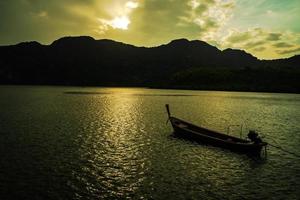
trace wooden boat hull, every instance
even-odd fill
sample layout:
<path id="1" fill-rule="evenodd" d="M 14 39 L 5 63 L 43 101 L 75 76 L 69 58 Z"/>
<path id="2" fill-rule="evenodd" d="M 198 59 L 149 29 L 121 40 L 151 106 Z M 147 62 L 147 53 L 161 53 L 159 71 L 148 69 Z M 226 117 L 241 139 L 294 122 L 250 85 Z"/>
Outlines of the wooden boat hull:
<path id="1" fill-rule="evenodd" d="M 264 142 L 256 144 L 250 141 L 223 134 L 216 131 L 211 130 L 197 126 L 174 117 L 169 117 L 171 123 L 174 130 L 174 133 L 176 136 L 188 139 L 202 143 L 211 145 L 231 150 L 232 151 L 249 154 L 254 155 L 259 155 L 263 147 L 268 144 Z"/>

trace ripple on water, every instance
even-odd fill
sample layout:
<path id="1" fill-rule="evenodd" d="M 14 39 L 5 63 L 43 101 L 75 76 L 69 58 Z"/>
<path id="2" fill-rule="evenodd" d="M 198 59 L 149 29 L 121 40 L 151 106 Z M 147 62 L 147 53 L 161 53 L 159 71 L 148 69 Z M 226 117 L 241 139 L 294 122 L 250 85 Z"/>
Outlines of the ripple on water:
<path id="1" fill-rule="evenodd" d="M 276 140 L 280 144 L 299 154 L 300 128 L 299 95 L 195 91 L 163 90 L 116 88 L 90 88 L 14 87 L 13 90 L 1 88 L 0 99 L 1 108 L 0 117 L 1 135 L 0 133 L 1 151 L 0 187 L 5 189 L 5 194 L 16 199 L 24 199 L 32 197 L 39 199 L 137 199 L 142 198 L 151 199 L 297 199 L 300 195 L 300 165 L 299 160 L 276 149 L 269 149 L 267 160 L 254 160 L 244 155 L 236 154 L 229 151 L 172 137 L 170 125 L 165 125 L 166 119 L 164 104 L 170 103 L 172 112 L 177 116 L 213 129 L 224 131 L 229 124 L 244 124 L 244 128 L 254 128 Z M 232 134 L 239 135 L 239 128 L 233 129 Z"/>

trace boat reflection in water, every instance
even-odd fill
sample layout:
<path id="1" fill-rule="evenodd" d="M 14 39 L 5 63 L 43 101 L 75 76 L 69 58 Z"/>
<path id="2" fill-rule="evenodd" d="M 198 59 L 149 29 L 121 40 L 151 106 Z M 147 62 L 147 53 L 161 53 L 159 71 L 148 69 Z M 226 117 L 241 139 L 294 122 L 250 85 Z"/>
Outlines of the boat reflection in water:
<path id="1" fill-rule="evenodd" d="M 228 149 L 236 152 L 245 153 L 251 155 L 260 156 L 262 148 L 267 146 L 267 143 L 262 141 L 258 135 L 255 131 L 249 131 L 248 136 L 249 140 L 239 138 L 225 134 L 212 130 L 206 128 L 200 127 L 185 121 L 175 117 L 171 116 L 171 115 L 168 103 L 166 106 L 168 117 L 174 130 L 174 134 L 180 137 L 190 139 L 198 142 L 205 143 L 215 146 Z"/>

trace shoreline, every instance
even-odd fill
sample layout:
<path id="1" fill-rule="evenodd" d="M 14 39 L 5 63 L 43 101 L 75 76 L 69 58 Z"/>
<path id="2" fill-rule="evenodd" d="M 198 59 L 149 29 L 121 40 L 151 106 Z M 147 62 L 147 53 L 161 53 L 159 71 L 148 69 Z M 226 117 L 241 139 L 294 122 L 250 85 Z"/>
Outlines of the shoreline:
<path id="1" fill-rule="evenodd" d="M 73 84 L 75 85 L 65 84 L 0 84 L 0 87 L 17 87 L 15 86 L 22 87 L 71 87 L 92 88 L 128 88 L 149 89 L 153 89 L 170 90 L 174 90 L 195 91 L 205 91 L 226 92 L 235 92 L 256 93 L 264 93 L 285 94 L 300 94 L 300 90 L 299 92 L 276 90 L 247 90 L 231 89 L 233 90 L 227 89 L 222 89 L 214 88 L 216 89 L 210 88 L 202 88 L 182 87 L 169 87 L 161 86 L 163 87 L 151 86 L 128 86 L 108 85 L 79 85 Z"/>

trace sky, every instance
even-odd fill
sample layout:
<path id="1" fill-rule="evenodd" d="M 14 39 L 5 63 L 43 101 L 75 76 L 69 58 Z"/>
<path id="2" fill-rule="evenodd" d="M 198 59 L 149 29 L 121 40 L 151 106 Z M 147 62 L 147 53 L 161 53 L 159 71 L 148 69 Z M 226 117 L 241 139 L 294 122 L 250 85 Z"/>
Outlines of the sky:
<path id="1" fill-rule="evenodd" d="M 0 45 L 9 45 L 27 41 L 37 41 L 43 44 L 50 44 L 59 38 L 66 36 L 77 36 L 84 35 L 91 36 L 97 39 L 110 39 L 138 46 L 150 47 L 168 43 L 173 39 L 186 38 L 190 40 L 202 40 L 221 49 L 231 48 L 236 49 L 242 49 L 261 59 L 273 59 L 290 57 L 294 55 L 300 54 L 300 0 L 0 0 Z"/>

